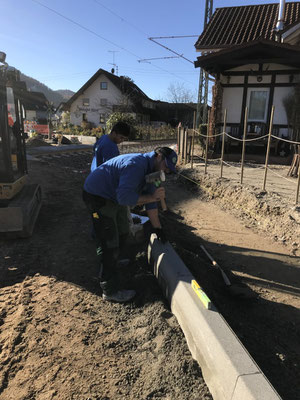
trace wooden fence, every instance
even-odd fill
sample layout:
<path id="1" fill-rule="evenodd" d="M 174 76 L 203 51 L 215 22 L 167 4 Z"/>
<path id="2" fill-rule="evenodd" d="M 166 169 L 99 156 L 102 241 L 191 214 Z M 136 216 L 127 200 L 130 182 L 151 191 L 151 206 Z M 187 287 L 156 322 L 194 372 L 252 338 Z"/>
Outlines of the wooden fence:
<path id="1" fill-rule="evenodd" d="M 208 130 L 206 135 L 204 135 L 194 129 L 187 129 L 182 127 L 178 128 L 177 137 L 178 162 L 181 164 L 185 164 L 190 163 L 193 169 L 195 136 L 198 138 L 202 138 L 205 144 L 204 156 L 202 160 L 205 164 L 204 173 L 207 174 L 208 164 L 210 160 L 209 147 L 210 140 L 214 137 L 220 137 L 222 143 L 221 150 L 221 157 L 218 159 L 214 159 L 214 161 L 220 161 L 220 177 L 223 178 L 223 165 L 228 164 L 224 162 L 225 150 L 225 145 L 226 137 L 232 140 L 239 141 L 242 146 L 241 154 L 240 179 L 240 183 L 243 184 L 245 160 L 246 146 L 248 142 L 260 141 L 264 140 L 267 142 L 265 156 L 264 175 L 263 179 L 262 190 L 266 192 L 268 170 L 272 172 L 269 167 L 269 163 L 271 143 L 272 140 L 288 142 L 291 145 L 295 145 L 298 150 L 294 157 L 288 176 L 297 177 L 295 201 L 297 205 L 299 201 L 300 181 L 300 142 L 296 142 L 278 137 L 273 135 L 273 127 L 274 105 L 272 109 L 268 133 L 259 137 L 251 139 L 247 139 L 247 117 L 248 111 L 246 107 L 245 112 L 245 119 L 243 137 L 242 139 L 236 138 L 230 135 L 226 131 L 226 120 L 227 112 L 225 109 L 223 128 L 222 132 L 214 135 L 209 135 Z M 283 175 L 282 179 L 287 179 Z"/>

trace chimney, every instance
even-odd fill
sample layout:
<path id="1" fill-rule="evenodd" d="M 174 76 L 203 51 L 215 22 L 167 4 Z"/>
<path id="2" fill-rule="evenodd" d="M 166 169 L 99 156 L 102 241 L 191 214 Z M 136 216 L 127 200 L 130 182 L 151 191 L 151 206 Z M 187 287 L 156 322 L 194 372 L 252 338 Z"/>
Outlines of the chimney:
<path id="1" fill-rule="evenodd" d="M 285 0 L 280 0 L 279 10 L 277 23 L 276 26 L 276 30 L 277 32 L 283 30 L 284 26 L 284 22 L 285 6 Z"/>

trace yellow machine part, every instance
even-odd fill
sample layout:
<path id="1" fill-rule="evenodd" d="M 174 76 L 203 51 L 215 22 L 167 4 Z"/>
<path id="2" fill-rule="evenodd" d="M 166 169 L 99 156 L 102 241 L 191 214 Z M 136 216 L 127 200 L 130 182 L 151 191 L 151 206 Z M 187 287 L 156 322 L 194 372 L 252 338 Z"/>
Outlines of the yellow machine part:
<path id="1" fill-rule="evenodd" d="M 8 200 L 13 198 L 17 193 L 19 193 L 26 183 L 27 181 L 27 176 L 25 175 L 12 183 L 0 183 L 0 199 L 4 199 Z"/>

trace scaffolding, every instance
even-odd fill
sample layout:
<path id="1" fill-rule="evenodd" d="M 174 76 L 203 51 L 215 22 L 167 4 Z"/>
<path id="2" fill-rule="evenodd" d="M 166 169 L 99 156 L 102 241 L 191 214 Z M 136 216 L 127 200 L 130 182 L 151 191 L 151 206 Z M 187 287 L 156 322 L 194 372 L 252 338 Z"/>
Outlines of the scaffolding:
<path id="1" fill-rule="evenodd" d="M 199 84 L 198 93 L 197 111 L 196 116 L 196 125 L 198 128 L 200 124 L 207 124 L 208 95 L 209 77 L 207 72 L 200 68 Z M 206 0 L 204 19 L 204 29 L 205 29 L 212 15 L 213 7 L 213 0 Z M 202 52 L 201 55 L 205 55 Z"/>

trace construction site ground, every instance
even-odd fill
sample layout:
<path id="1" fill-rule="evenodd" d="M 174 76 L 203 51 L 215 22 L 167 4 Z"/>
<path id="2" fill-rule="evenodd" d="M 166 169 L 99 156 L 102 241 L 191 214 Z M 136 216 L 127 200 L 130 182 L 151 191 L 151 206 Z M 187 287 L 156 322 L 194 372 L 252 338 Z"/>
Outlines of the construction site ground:
<path id="1" fill-rule="evenodd" d="M 146 254 L 147 242 L 132 245 L 126 249 L 132 263 L 126 270 L 119 268 L 126 287 L 136 289 L 137 295 L 133 302 L 125 305 L 102 302 L 98 280 L 94 243 L 90 236 L 91 224 L 81 197 L 82 184 L 89 171 L 91 151 L 44 155 L 35 154 L 29 164 L 30 180 L 42 184 L 43 203 L 33 236 L 27 239 L 1 240 L 0 299 L 1 303 L 0 326 L 0 398 L 4 400 L 89 399 L 95 400 L 130 399 L 207 400 L 212 398 L 201 374 L 201 370 L 191 356 L 179 325 L 169 308 L 147 262 Z M 219 179 L 216 175 L 205 176 L 201 162 L 192 171 L 187 165 L 180 168 L 181 175 L 169 177 L 166 186 L 169 211 L 161 216 L 170 242 L 205 290 L 264 373 L 284 400 L 300 400 L 300 291 L 299 240 L 300 210 L 272 187 L 273 194 L 266 194 L 248 183 L 242 189 L 237 182 Z M 201 251 L 202 243 L 232 279 L 232 288 L 226 288 L 220 274 Z M 242 296 L 237 296 L 236 288 L 243 288 Z M 127 146 L 123 151 L 131 151 Z"/>

